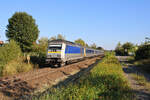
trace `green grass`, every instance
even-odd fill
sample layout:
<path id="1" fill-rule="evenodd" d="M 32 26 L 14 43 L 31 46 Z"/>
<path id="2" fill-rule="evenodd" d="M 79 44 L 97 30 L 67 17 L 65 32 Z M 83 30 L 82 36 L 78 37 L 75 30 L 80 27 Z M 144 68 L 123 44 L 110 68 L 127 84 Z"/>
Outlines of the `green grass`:
<path id="1" fill-rule="evenodd" d="M 116 58 L 115 58 L 113 53 L 109 54 L 111 53 L 107 54 L 103 60 L 95 66 L 87 76 L 82 76 L 78 82 L 70 84 L 66 86 L 61 87 L 52 89 L 42 96 L 40 96 L 39 98 L 35 98 L 32 100 L 133 100 L 133 95 L 128 84 L 128 83 L 123 74 L 122 68 L 120 64 Z"/>

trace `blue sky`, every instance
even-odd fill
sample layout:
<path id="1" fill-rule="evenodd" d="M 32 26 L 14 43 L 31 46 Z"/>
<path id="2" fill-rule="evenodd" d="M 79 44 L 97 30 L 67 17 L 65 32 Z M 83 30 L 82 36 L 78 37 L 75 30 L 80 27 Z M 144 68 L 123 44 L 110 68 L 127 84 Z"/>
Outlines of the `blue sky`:
<path id="1" fill-rule="evenodd" d="M 99 46 L 101 46 L 107 49 L 114 49 L 116 45 L 119 41 L 122 43 L 129 41 L 134 43 L 134 44 L 143 42 L 146 36 L 150 37 L 150 0 L 1 0 L 0 5 L 0 40 L 6 40 L 5 33 L 6 27 L 8 23 L 8 19 L 17 11 L 23 11 L 33 16 L 34 19 L 36 19 L 36 23 L 40 31 L 40 37 L 49 37 L 54 36 L 60 33 L 66 36 L 67 40 L 73 41 L 79 38 L 81 38 L 89 44 L 95 43 Z"/>

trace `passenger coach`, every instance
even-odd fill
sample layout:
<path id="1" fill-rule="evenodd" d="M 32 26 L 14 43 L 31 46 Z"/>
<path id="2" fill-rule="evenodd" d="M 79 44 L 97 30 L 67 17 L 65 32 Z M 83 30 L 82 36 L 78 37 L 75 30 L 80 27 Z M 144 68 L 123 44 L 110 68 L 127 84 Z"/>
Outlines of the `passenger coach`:
<path id="1" fill-rule="evenodd" d="M 73 42 L 68 41 L 64 40 L 51 40 L 53 41 L 49 41 L 48 46 L 47 53 L 46 62 L 49 64 L 58 64 L 60 66 L 65 64 L 69 62 L 74 60 L 83 59 L 85 57 L 91 57 L 101 55 L 105 54 L 104 53 L 104 51 L 102 50 L 98 50 L 85 47 L 82 46 Z"/>

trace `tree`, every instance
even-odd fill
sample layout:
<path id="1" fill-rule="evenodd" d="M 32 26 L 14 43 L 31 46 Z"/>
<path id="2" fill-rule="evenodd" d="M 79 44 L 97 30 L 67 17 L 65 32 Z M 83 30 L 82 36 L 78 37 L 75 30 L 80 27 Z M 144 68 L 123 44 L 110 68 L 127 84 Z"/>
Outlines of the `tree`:
<path id="1" fill-rule="evenodd" d="M 120 42 L 119 42 L 116 47 L 115 50 L 116 54 L 119 55 L 123 56 L 131 54 L 129 55 L 133 55 L 135 53 L 136 49 L 136 48 L 132 43 L 128 42 L 127 42 L 122 45 L 121 44 Z"/>
<path id="2" fill-rule="evenodd" d="M 124 54 L 124 49 L 122 47 L 121 43 L 119 41 L 115 49 L 116 55 L 120 55 L 123 56 Z"/>
<path id="3" fill-rule="evenodd" d="M 119 41 L 115 49 L 116 50 L 120 48 L 122 47 L 120 46 L 122 46 L 120 42 Z"/>
<path id="4" fill-rule="evenodd" d="M 133 48 L 133 44 L 129 42 L 127 42 L 122 45 L 123 48 L 128 50 Z"/>
<path id="5" fill-rule="evenodd" d="M 128 55 L 130 53 L 128 52 L 133 52 L 134 45 L 132 43 L 128 42 L 127 42 L 122 45 L 122 46 L 125 52 L 125 55 Z"/>
<path id="6" fill-rule="evenodd" d="M 44 54 L 46 54 L 47 49 L 48 45 L 48 38 L 44 37 L 43 37 L 38 40 L 39 42 L 39 47 L 40 51 Z"/>
<path id="7" fill-rule="evenodd" d="M 67 40 L 64 38 L 66 37 L 61 34 L 56 35 L 58 36 L 54 36 L 49 39 L 50 41 L 59 39 L 63 40 Z"/>
<path id="8" fill-rule="evenodd" d="M 80 37 L 79 39 L 75 40 L 75 43 L 79 44 L 83 46 L 86 46 L 86 43 L 84 41 L 84 39 L 83 41 Z"/>
<path id="9" fill-rule="evenodd" d="M 48 43 L 48 38 L 46 37 L 41 37 L 38 41 L 40 45 L 47 45 Z"/>
<path id="10" fill-rule="evenodd" d="M 88 47 L 90 46 L 86 43 L 85 46 Z"/>
<path id="11" fill-rule="evenodd" d="M 94 42 L 91 46 L 91 48 L 96 49 L 97 47 L 95 43 Z"/>
<path id="12" fill-rule="evenodd" d="M 150 58 L 150 45 L 147 45 L 143 44 L 139 46 L 138 49 L 135 54 L 135 56 L 136 54 L 135 59 L 139 60 L 137 59 L 146 59 Z"/>
<path id="13" fill-rule="evenodd" d="M 105 50 L 103 48 L 99 46 L 99 47 L 96 48 L 100 50 Z"/>
<path id="14" fill-rule="evenodd" d="M 145 38 L 145 43 L 138 46 L 137 45 L 137 49 L 135 55 L 135 59 L 139 60 L 140 59 L 149 59 L 150 57 L 150 38 L 148 37 Z"/>
<path id="15" fill-rule="evenodd" d="M 7 26 L 6 35 L 9 40 L 12 39 L 16 41 L 17 43 L 18 44 L 19 44 L 23 52 L 27 52 L 31 51 L 31 48 L 33 44 L 37 39 L 39 34 L 38 26 L 36 25 L 35 20 L 31 15 L 29 15 L 25 12 L 17 12 L 8 20 L 9 24 Z"/>
<path id="16" fill-rule="evenodd" d="M 65 36 L 61 34 L 58 34 L 57 37 L 57 39 L 65 40 Z"/>
<path id="17" fill-rule="evenodd" d="M 49 41 L 56 40 L 57 38 L 58 37 L 54 36 L 50 38 Z"/>
<path id="18" fill-rule="evenodd" d="M 48 47 L 48 38 L 46 37 L 41 37 L 38 41 L 38 43 L 35 42 L 34 44 L 33 42 L 32 51 L 33 52 L 37 54 L 42 57 L 45 57 L 46 56 L 46 52 Z"/>

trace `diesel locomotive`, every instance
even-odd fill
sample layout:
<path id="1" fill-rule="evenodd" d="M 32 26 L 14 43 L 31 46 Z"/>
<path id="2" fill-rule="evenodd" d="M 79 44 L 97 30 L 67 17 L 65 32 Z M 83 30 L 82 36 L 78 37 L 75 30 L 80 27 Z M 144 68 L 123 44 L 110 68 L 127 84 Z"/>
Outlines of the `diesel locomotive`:
<path id="1" fill-rule="evenodd" d="M 64 40 L 56 39 L 58 40 L 55 40 L 49 41 L 47 50 L 46 63 L 49 64 L 53 64 L 53 65 L 57 64 L 58 66 L 62 66 L 68 63 L 69 62 L 76 60 L 82 59 L 88 57 L 92 57 L 100 55 L 104 55 L 104 51 L 103 50 L 99 50 L 86 47 L 84 47 L 80 45 L 73 42 L 68 41 Z"/>

